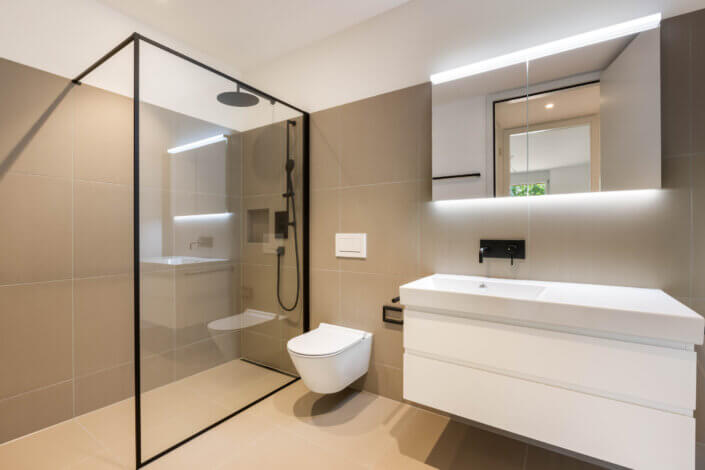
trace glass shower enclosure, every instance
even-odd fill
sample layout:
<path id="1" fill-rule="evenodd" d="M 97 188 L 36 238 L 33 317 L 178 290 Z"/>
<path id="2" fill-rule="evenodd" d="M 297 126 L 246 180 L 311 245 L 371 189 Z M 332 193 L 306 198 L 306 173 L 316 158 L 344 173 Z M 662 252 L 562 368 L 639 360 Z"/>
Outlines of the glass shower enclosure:
<path id="1" fill-rule="evenodd" d="M 308 114 L 270 95 L 135 32 L 73 81 L 78 84 L 85 82 L 133 98 L 132 155 L 124 155 L 133 167 L 135 430 L 135 458 L 138 469 L 298 379 L 286 349 L 287 340 L 308 330 Z"/>

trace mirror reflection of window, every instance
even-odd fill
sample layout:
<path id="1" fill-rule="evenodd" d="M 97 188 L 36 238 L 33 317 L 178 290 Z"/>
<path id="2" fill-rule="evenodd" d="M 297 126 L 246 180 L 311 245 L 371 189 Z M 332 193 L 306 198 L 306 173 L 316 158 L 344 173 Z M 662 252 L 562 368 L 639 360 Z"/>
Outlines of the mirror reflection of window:
<path id="1" fill-rule="evenodd" d="M 495 104 L 496 196 L 519 196 L 587 192 L 600 190 L 600 148 L 599 143 L 600 83 L 594 82 L 502 101 Z"/>

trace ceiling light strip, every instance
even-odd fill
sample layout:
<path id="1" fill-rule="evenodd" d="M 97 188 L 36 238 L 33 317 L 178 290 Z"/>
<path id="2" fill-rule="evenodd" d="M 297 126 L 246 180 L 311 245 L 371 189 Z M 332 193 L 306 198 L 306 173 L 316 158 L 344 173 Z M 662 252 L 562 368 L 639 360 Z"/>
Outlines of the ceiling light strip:
<path id="1" fill-rule="evenodd" d="M 170 154 L 175 154 L 183 152 L 189 150 L 209 145 L 215 143 L 227 140 L 227 136 L 221 134 L 197 141 L 196 141 L 183 145 L 171 148 L 166 151 Z"/>
<path id="2" fill-rule="evenodd" d="M 438 84 L 533 60 L 629 35 L 655 28 L 659 26 L 661 19 L 661 12 L 614 25 L 561 39 L 493 58 L 434 74 L 430 77 L 432 84 Z"/>

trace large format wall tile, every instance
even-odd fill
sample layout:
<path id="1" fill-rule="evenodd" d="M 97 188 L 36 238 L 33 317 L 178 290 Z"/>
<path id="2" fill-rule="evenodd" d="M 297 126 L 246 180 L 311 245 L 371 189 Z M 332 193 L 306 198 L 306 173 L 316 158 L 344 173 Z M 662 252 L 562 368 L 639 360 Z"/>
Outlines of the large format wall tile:
<path id="1" fill-rule="evenodd" d="M 75 414 L 80 415 L 119 401 L 134 395 L 134 363 L 128 363 L 118 366 L 103 370 L 76 378 L 75 383 Z"/>
<path id="2" fill-rule="evenodd" d="M 692 82 L 692 111 L 693 115 L 692 132 L 692 149 L 694 152 L 705 153 L 705 87 L 702 86 L 705 81 L 705 10 L 701 10 L 690 15 L 692 19 L 691 40 Z"/>
<path id="3" fill-rule="evenodd" d="M 73 86 L 69 80 L 46 73 L 40 73 L 36 70 L 4 59 L 0 59 L 0 74 L 3 84 L 0 90 L 0 101 L 3 111 L 12 114 L 11 118 L 3 119 L 0 128 L 0 180 L 7 171 L 59 177 L 71 177 L 72 167 L 73 133 Z M 17 90 L 32 90 L 26 93 Z"/>
<path id="4" fill-rule="evenodd" d="M 418 211 L 418 184 L 414 182 L 404 182 L 342 189 L 340 193 L 340 231 L 346 233 L 367 233 L 367 258 L 363 260 L 353 259 L 339 259 L 340 270 L 394 274 L 415 272 L 418 265 L 418 232 L 419 228 Z"/>
<path id="5" fill-rule="evenodd" d="M 76 117 L 74 175 L 76 179 L 109 183 L 132 184 L 133 174 L 132 166 L 133 158 L 133 105 L 131 99 L 83 84 L 75 90 L 76 98 Z"/>
<path id="6" fill-rule="evenodd" d="M 132 223 L 133 211 L 131 190 L 128 186 L 78 181 L 74 185 L 74 222 L 75 230 L 74 243 L 75 277 L 83 277 L 126 273 L 131 270 L 133 253 L 132 248 Z"/>
<path id="7" fill-rule="evenodd" d="M 47 283 L 0 287 L 0 368 L 0 400 L 29 391 L 71 379 L 72 375 L 72 284 L 70 280 Z"/>
<path id="8" fill-rule="evenodd" d="M 693 269 L 692 290 L 690 294 L 693 298 L 705 299 L 705 153 L 698 155 L 692 159 L 691 166 L 692 189 L 693 239 L 693 250 L 692 257 Z M 705 310 L 699 313 L 705 314 Z"/>
<path id="9" fill-rule="evenodd" d="M 421 210 L 420 252 L 421 262 L 419 273 L 426 275 L 436 273 L 485 275 L 489 276 L 515 278 L 527 277 L 532 259 L 531 251 L 533 244 L 527 241 L 527 260 L 518 261 L 512 267 L 507 259 L 485 259 L 483 264 L 479 263 L 479 243 L 481 239 L 528 239 L 529 230 L 528 203 L 527 198 L 504 198 L 455 201 L 435 203 L 422 203 Z"/>
<path id="10" fill-rule="evenodd" d="M 391 299 L 398 295 L 399 286 L 405 282 L 413 280 L 413 274 L 404 279 L 387 275 L 363 273 L 340 272 L 340 302 L 343 325 L 373 333 L 372 356 L 372 362 L 394 367 L 401 368 L 403 364 L 403 339 L 401 326 L 382 322 L 382 305 L 391 303 Z"/>
<path id="11" fill-rule="evenodd" d="M 310 117 L 310 153 L 316 157 L 311 160 L 310 173 L 310 187 L 312 190 L 339 187 L 340 183 L 340 174 L 342 161 L 341 118 L 343 107 L 337 107 L 315 113 Z"/>
<path id="12" fill-rule="evenodd" d="M 689 295 L 689 206 L 689 193 L 674 190 L 633 194 L 629 192 L 593 195 L 589 199 L 571 198 L 537 198 L 531 202 L 531 227 L 528 239 L 531 275 L 533 279 L 596 283 L 640 287 L 663 288 L 671 295 L 685 297 Z"/>
<path id="13" fill-rule="evenodd" d="M 71 278 L 71 249 L 72 243 L 71 218 L 72 214 L 71 183 L 69 179 L 13 174 L 0 175 L 0 220 L 4 221 L 0 236 L 0 284 L 24 282 L 36 282 Z"/>
<path id="14" fill-rule="evenodd" d="M 424 94 L 420 93 L 426 85 L 419 85 L 345 105 L 341 109 L 341 131 L 342 153 L 341 186 L 345 186 L 416 180 L 419 176 L 418 169 L 420 136 L 423 126 Z"/>
<path id="15" fill-rule="evenodd" d="M 691 141 L 692 119 L 693 114 L 691 90 L 692 81 L 690 56 L 691 52 L 691 37 L 690 30 L 692 23 L 692 18 L 689 14 L 664 21 L 661 26 L 661 63 L 662 151 L 664 157 L 686 154 L 692 151 Z"/>
<path id="16" fill-rule="evenodd" d="M 320 190 L 311 191 L 310 206 L 310 263 L 312 268 L 329 269 L 338 269 L 338 261 L 335 255 L 335 233 L 340 231 L 340 216 L 339 210 L 340 190 Z"/>
<path id="17" fill-rule="evenodd" d="M 0 401 L 0 443 L 13 439 L 68 419 L 72 417 L 73 400 L 72 395 L 72 382 L 64 382 L 55 385 L 9 399 Z"/>
<path id="18" fill-rule="evenodd" d="M 311 269 L 310 274 L 310 290 L 311 294 L 310 305 L 310 327 L 313 329 L 318 327 L 321 322 L 332 324 L 342 325 L 343 323 L 340 306 L 340 281 L 341 273 L 336 270 L 325 270 Z"/>
<path id="19" fill-rule="evenodd" d="M 76 376 L 83 376 L 130 362 L 133 356 L 133 334 L 132 281 L 129 275 L 121 275 L 95 278 L 77 279 L 74 286 L 75 316 L 74 322 L 75 360 Z"/>
<path id="20" fill-rule="evenodd" d="M 284 124 L 279 122 L 278 124 L 262 127 L 247 131 L 242 134 L 243 142 L 243 170 L 245 175 L 243 192 L 245 196 L 279 193 L 284 189 L 284 169 L 286 154 L 286 134 Z"/>

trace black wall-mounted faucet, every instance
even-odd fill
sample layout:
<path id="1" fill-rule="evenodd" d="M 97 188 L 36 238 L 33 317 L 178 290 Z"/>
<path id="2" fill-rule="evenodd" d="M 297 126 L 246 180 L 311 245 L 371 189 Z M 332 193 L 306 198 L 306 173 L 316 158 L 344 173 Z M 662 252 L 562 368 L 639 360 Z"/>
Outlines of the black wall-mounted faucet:
<path id="1" fill-rule="evenodd" d="M 486 247 L 481 246 L 479 252 L 479 263 L 483 263 L 485 254 L 488 250 L 489 252 L 489 247 L 484 246 Z"/>
<path id="2" fill-rule="evenodd" d="M 525 259 L 525 240 L 483 240 L 480 241 L 479 262 L 483 263 L 485 257 L 488 258 L 506 258 L 510 259 L 510 264 L 513 265 L 515 259 Z"/>

